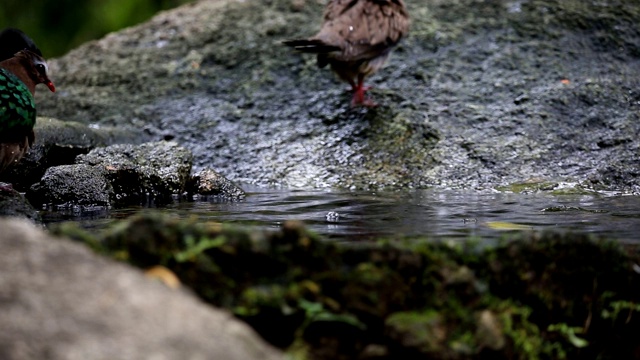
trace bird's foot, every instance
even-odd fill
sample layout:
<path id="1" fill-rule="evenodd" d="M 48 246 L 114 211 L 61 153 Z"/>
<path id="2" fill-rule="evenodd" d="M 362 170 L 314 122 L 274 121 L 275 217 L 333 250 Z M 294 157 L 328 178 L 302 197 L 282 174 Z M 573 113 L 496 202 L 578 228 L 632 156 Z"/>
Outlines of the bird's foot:
<path id="1" fill-rule="evenodd" d="M 349 92 L 354 93 L 359 89 L 355 86 L 350 88 L 344 88 L 345 92 Z M 370 90 L 375 88 L 372 86 L 363 86 L 362 89 L 363 92 Z"/>
<path id="2" fill-rule="evenodd" d="M 355 99 L 356 98 L 352 99 L 351 104 L 352 107 L 356 107 L 360 106 L 372 108 L 377 106 L 378 104 L 375 102 L 367 98 L 364 98 L 366 99 L 356 101 Z"/>
<path id="3" fill-rule="evenodd" d="M 351 106 L 354 107 L 358 106 L 373 107 L 377 106 L 377 104 L 365 96 L 365 91 L 370 89 L 372 87 L 364 86 L 360 86 L 362 87 L 357 87 L 352 91 L 354 91 L 353 96 L 351 103 Z"/>

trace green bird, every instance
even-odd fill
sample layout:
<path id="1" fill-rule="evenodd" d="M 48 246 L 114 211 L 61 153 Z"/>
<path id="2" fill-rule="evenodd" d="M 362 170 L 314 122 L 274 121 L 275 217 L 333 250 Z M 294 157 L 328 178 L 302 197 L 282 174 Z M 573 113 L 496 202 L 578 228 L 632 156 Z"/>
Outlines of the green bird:
<path id="1" fill-rule="evenodd" d="M 8 166 L 19 161 L 29 149 L 35 140 L 33 129 L 36 119 L 36 109 L 34 99 L 36 85 L 41 83 L 46 85 L 51 91 L 55 92 L 54 85 L 48 76 L 48 67 L 46 62 L 41 56 L 30 50 L 20 50 L 15 53 L 13 57 L 0 62 L 0 173 L 4 171 Z"/>

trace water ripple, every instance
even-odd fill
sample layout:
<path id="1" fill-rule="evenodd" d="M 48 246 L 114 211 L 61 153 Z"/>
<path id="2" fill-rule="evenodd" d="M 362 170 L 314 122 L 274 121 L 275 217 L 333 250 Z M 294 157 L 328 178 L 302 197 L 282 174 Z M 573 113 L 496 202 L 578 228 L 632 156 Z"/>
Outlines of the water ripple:
<path id="1" fill-rule="evenodd" d="M 517 229 L 550 230 L 585 232 L 625 241 L 635 242 L 640 240 L 640 198 L 633 196 L 521 194 L 490 192 L 428 190 L 401 192 L 373 192 L 248 188 L 246 200 L 239 202 L 210 201 L 178 202 L 162 210 L 180 217 L 196 216 L 204 221 L 213 221 L 239 223 L 269 229 L 277 229 L 285 220 L 300 220 L 305 222 L 310 229 L 331 239 L 343 241 L 359 241 L 383 237 L 390 238 L 398 236 L 426 236 L 450 239 L 477 237 L 484 239 L 498 239 L 507 231 L 523 231 Z M 121 219 L 138 212 L 141 208 L 129 208 L 78 218 L 51 213 L 42 215 L 45 221 L 52 222 L 69 219 L 79 221 L 87 228 L 102 228 L 114 219 Z"/>

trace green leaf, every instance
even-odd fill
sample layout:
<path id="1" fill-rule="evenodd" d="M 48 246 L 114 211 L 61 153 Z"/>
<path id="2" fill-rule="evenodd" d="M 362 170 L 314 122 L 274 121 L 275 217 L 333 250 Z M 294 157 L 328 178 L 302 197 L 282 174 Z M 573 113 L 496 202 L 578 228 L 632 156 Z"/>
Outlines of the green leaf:
<path id="1" fill-rule="evenodd" d="M 176 261 L 180 262 L 184 262 L 193 259 L 198 255 L 209 249 L 219 247 L 223 245 L 226 241 L 225 235 L 220 235 L 213 239 L 205 238 L 200 240 L 196 242 L 191 238 L 184 239 L 187 245 L 187 249 L 174 255 Z"/>
<path id="2" fill-rule="evenodd" d="M 486 223 L 486 226 L 492 229 L 497 230 L 532 230 L 533 228 L 532 226 L 528 225 L 514 223 L 508 222 L 495 221 L 491 221 Z"/>
<path id="3" fill-rule="evenodd" d="M 571 331 L 567 334 L 569 342 L 573 345 L 578 348 L 582 348 L 588 346 L 588 341 L 584 339 L 579 337 L 572 331 Z"/>
<path id="4" fill-rule="evenodd" d="M 571 327 L 564 323 L 557 324 L 553 324 L 548 326 L 547 331 L 553 331 L 558 332 L 564 336 L 572 345 L 578 348 L 582 348 L 589 345 L 588 341 L 584 339 L 577 336 L 575 332 L 582 332 L 582 328 L 578 327 Z"/>

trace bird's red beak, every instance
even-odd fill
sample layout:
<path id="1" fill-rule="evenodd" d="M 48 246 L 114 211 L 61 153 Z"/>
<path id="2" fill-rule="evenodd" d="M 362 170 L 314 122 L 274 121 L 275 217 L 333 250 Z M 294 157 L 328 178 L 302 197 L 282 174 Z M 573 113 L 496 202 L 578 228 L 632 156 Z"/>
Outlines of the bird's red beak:
<path id="1" fill-rule="evenodd" d="M 45 82 L 45 85 L 49 88 L 51 92 L 55 92 L 55 87 L 53 83 L 51 82 L 53 81 L 47 80 L 49 81 Z"/>

